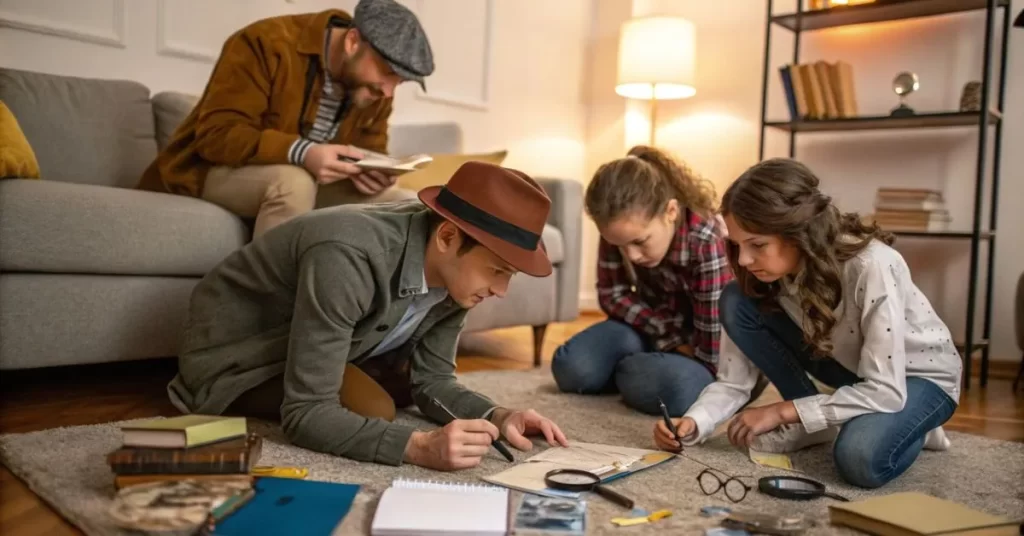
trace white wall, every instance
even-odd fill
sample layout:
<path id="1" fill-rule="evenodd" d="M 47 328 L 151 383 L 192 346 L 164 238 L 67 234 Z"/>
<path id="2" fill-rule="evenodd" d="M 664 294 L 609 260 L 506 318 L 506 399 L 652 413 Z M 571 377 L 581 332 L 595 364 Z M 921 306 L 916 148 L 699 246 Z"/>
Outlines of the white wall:
<path id="1" fill-rule="evenodd" d="M 430 91 L 424 99 L 413 84 L 404 84 L 398 91 L 394 121 L 400 123 L 455 120 L 463 127 L 467 151 L 510 150 L 505 164 L 538 176 L 557 176 L 577 180 L 583 176 L 585 112 L 581 89 L 590 16 L 590 0 L 560 0 L 554 3 L 540 0 L 400 0 L 419 15 L 431 39 L 438 70 L 427 81 Z M 357 0 L 12 0 L 0 0 L 0 66 L 85 77 L 134 79 L 148 85 L 153 92 L 172 90 L 201 93 L 225 37 L 247 23 L 273 15 L 317 11 L 333 7 L 352 10 Z"/>
<path id="2" fill-rule="evenodd" d="M 659 104 L 658 145 L 685 159 L 695 169 L 714 181 L 720 195 L 731 181 L 757 160 L 766 3 L 760 0 L 740 0 L 728 11 L 710 2 L 694 0 L 634 0 L 634 12 L 667 11 L 692 19 L 697 29 L 697 95 L 691 99 Z M 892 77 L 903 69 L 919 73 L 922 89 L 907 102 L 920 111 L 957 109 L 962 85 L 980 77 L 985 14 L 977 13 L 844 28 L 803 34 L 801 61 L 844 59 L 854 67 L 858 105 L 862 114 L 886 114 L 897 102 L 889 87 Z M 824 188 L 844 210 L 869 212 L 877 187 L 897 185 L 943 189 L 957 229 L 970 229 L 978 129 L 957 129 L 803 135 L 798 138 L 797 155 L 821 177 Z M 1019 360 L 1013 333 L 1013 293 L 1017 278 L 1024 269 L 1024 253 L 1019 236 L 1024 229 L 1024 213 L 1018 208 L 1024 196 L 1024 154 L 1016 149 L 1024 139 L 1024 105 L 1018 97 L 1024 93 L 1024 31 L 1011 28 L 1001 180 L 992 327 L 992 359 Z M 958 338 L 964 334 L 969 252 L 968 243 L 901 240 L 898 247 L 908 259 L 916 279 Z M 614 67 L 611 76 L 587 80 L 592 94 L 604 95 L 598 101 L 618 112 L 592 113 L 588 133 L 587 172 L 592 173 L 603 159 L 618 157 L 626 148 L 627 133 L 646 132 L 647 124 L 643 103 L 613 103 Z M 792 60 L 793 34 L 776 25 L 772 30 L 773 38 L 769 77 L 769 120 L 788 117 L 776 68 Z M 788 155 L 788 137 L 768 130 L 765 157 Z M 609 6 L 615 0 L 598 0 L 598 13 L 609 13 L 604 25 L 610 29 L 630 16 Z M 594 132 L 618 131 L 618 137 L 603 133 L 609 144 L 593 144 Z M 775 2 L 776 13 L 792 11 L 795 2 Z M 979 313 L 984 300 L 983 276 L 978 291 Z M 1011 14 L 1024 7 L 1024 0 L 1014 0 Z M 975 338 L 980 338 L 981 318 L 978 314 Z M 602 51 L 614 58 L 614 47 Z"/>

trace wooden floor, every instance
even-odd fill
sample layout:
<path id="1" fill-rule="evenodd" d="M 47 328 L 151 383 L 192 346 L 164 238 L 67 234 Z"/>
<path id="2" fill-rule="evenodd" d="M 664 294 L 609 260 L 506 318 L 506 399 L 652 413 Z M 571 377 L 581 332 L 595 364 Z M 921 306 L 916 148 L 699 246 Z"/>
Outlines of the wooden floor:
<path id="1" fill-rule="evenodd" d="M 53 370 L 5 372 L 0 375 L 0 433 L 19 433 L 61 426 L 83 425 L 177 413 L 167 400 L 165 386 L 176 370 L 174 360 L 155 360 L 145 362 L 65 368 Z M 946 428 L 1001 439 L 1024 442 L 1024 393 L 1012 394 L 1009 380 L 993 378 L 985 390 L 974 385 L 962 398 L 960 407 Z M 5 468 L 0 468 L 0 535 L 68 535 L 81 533 L 62 519 Z M 458 361 L 459 372 L 496 369 L 526 369 L 532 366 L 532 339 L 530 327 L 523 327 L 463 336 L 464 350 Z M 550 325 L 542 352 L 548 361 L 555 348 L 571 336 L 602 318 L 596 315 L 586 315 L 572 323 Z"/>

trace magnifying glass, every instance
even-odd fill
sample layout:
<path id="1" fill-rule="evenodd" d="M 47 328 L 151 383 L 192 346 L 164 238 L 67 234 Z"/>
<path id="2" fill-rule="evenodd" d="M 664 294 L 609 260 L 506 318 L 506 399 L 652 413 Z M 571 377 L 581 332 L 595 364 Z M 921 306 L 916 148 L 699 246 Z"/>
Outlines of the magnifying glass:
<path id="1" fill-rule="evenodd" d="M 825 485 L 819 482 L 805 478 L 792 476 L 771 476 L 760 478 L 758 482 L 758 488 L 760 492 L 778 498 L 794 500 L 811 500 L 822 496 L 845 502 L 849 501 L 846 497 L 826 491 Z"/>
<path id="2" fill-rule="evenodd" d="M 633 509 L 634 501 L 600 484 L 600 477 L 590 472 L 574 469 L 556 469 L 548 472 L 545 476 L 545 484 L 551 488 L 565 491 L 580 492 L 592 491 L 613 502 L 628 509 Z"/>

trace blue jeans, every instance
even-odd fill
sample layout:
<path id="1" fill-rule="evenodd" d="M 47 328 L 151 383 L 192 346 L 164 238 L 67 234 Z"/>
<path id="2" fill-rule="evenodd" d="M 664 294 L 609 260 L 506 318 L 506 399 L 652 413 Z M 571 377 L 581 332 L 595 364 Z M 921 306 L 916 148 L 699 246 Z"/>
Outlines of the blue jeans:
<path id="1" fill-rule="evenodd" d="M 910 467 L 921 451 L 926 433 L 946 422 L 956 410 L 956 404 L 941 388 L 931 381 L 915 377 L 906 377 L 907 398 L 903 409 L 894 413 L 873 413 L 861 415 L 844 423 L 834 445 L 834 459 L 838 474 L 848 483 L 865 488 L 877 488 L 896 478 Z M 744 295 L 737 283 L 730 283 L 723 291 L 719 302 L 723 327 L 737 346 L 755 366 L 759 368 L 777 388 L 786 401 L 819 394 L 807 374 L 834 388 L 857 383 L 862 379 L 830 357 L 813 359 L 811 350 L 804 341 L 801 328 L 783 311 L 762 312 L 754 301 Z"/>
<path id="2" fill-rule="evenodd" d="M 662 399 L 671 415 L 680 417 L 691 406 L 703 389 L 713 381 L 713 375 L 703 364 L 695 359 L 676 353 L 655 351 L 648 339 L 627 324 L 614 320 L 607 320 L 590 327 L 574 336 L 555 351 L 552 363 L 552 370 L 556 383 L 562 391 L 580 394 L 606 394 L 619 392 L 627 405 L 642 412 L 653 415 L 661 415 L 658 398 Z"/>

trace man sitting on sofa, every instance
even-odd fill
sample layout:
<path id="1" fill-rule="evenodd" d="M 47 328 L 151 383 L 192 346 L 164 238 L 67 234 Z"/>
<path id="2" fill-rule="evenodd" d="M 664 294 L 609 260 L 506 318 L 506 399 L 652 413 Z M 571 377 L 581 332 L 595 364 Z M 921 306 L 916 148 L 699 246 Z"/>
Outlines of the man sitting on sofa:
<path id="1" fill-rule="evenodd" d="M 462 165 L 444 187 L 428 187 L 419 193 L 420 202 L 326 208 L 291 220 L 233 253 L 200 282 L 193 293 L 177 375 L 167 388 L 173 404 L 184 412 L 251 416 L 281 421 L 284 432 L 298 446 L 360 460 L 396 465 L 407 462 L 444 471 L 477 466 L 500 435 L 522 451 L 533 447 L 525 435 L 542 433 L 550 445 L 568 446 L 560 427 L 532 410 L 508 410 L 455 382 L 456 344 L 468 310 L 490 296 L 503 296 L 515 271 L 546 278 L 553 270 L 540 236 L 550 209 L 550 200 L 538 184 L 522 173 L 478 161 Z M 393 421 L 397 408 L 414 404 L 429 418 L 448 425 L 428 433 Z"/>
<path id="2" fill-rule="evenodd" d="M 270 18 L 253 23 L 228 38 L 201 99 L 142 177 L 138 188 L 201 197 L 246 218 L 255 218 L 254 236 L 315 208 L 319 191 L 321 205 L 390 200 L 395 197 L 394 178 L 375 171 L 363 172 L 348 159 L 357 160 L 364 155 L 357 148 L 386 153 L 388 121 L 397 84 L 411 79 L 425 88 L 423 79 L 434 71 L 432 52 L 424 30 L 413 13 L 393 0 L 361 0 L 353 16 L 338 10 Z"/>

